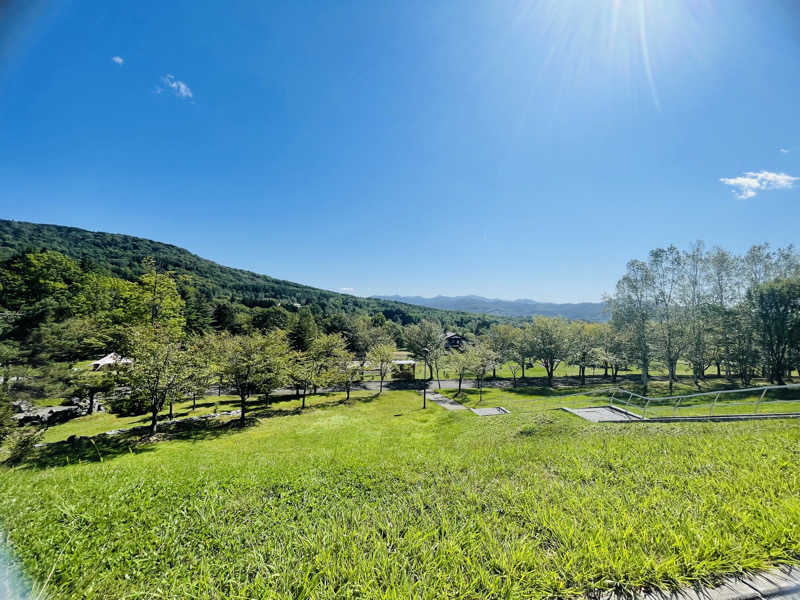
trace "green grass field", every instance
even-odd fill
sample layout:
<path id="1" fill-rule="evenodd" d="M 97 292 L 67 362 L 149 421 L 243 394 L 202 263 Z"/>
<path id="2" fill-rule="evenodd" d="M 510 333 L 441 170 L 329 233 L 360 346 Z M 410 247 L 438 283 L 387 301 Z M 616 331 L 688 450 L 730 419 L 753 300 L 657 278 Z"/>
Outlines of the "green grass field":
<path id="1" fill-rule="evenodd" d="M 259 408 L 260 419 L 245 430 L 222 426 L 146 445 L 122 438 L 72 450 L 68 445 L 52 446 L 20 467 L 0 469 L 0 522 L 26 572 L 41 584 L 53 571 L 45 592 L 52 598 L 532 598 L 579 596 L 590 590 L 625 590 L 711 581 L 720 575 L 798 561 L 800 552 L 800 428 L 792 421 L 678 424 L 594 425 L 554 408 L 564 403 L 549 390 L 488 390 L 481 405 L 504 405 L 513 414 L 482 419 L 466 411 L 448 412 L 432 403 L 423 411 L 418 393 L 389 392 L 380 397 L 360 392 L 347 404 L 339 394 L 311 398 L 309 410 L 299 413 L 294 399 Z M 101 426 L 102 415 L 52 428 L 47 434 L 55 439 Z M 477 403 L 477 392 L 469 391 L 464 401 Z"/>

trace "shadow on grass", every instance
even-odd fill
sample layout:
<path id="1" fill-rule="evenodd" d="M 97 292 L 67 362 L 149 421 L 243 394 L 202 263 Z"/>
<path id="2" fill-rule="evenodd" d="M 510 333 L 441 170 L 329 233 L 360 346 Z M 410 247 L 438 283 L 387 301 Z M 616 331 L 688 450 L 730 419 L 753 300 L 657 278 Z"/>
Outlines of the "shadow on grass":
<path id="1" fill-rule="evenodd" d="M 18 463 L 21 468 L 42 469 L 67 465 L 79 462 L 103 462 L 127 454 L 136 454 L 153 451 L 155 443 L 170 440 L 203 441 L 241 432 L 257 425 L 263 420 L 279 417 L 296 416 L 308 411 L 373 402 L 380 396 L 376 393 L 368 396 L 353 396 L 349 399 L 342 397 L 320 402 L 319 397 L 336 397 L 340 394 L 317 394 L 313 403 L 308 403 L 304 410 L 301 406 L 287 407 L 274 406 L 277 404 L 287 404 L 286 400 L 275 402 L 262 399 L 249 403 L 244 425 L 238 415 L 222 415 L 217 418 L 210 417 L 172 421 L 160 421 L 156 436 L 150 436 L 148 426 L 138 426 L 115 435 L 100 434 L 90 437 L 74 437 L 35 448 Z"/>

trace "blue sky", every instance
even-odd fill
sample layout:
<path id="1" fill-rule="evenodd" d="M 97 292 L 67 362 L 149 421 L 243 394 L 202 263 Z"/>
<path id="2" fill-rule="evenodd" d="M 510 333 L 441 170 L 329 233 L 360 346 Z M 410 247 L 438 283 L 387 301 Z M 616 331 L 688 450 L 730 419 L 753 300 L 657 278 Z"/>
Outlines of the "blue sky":
<path id="1" fill-rule="evenodd" d="M 629 0 L 502 2 L 162 2 L 109 3 L 54 0 L 17 6 L 0 30 L 0 216 L 131 234 L 173 243 L 218 262 L 316 286 L 362 294 L 468 294 L 549 301 L 595 301 L 612 288 L 630 258 L 643 258 L 652 247 L 701 239 L 739 251 L 765 240 L 776 246 L 796 242 L 800 206 L 800 36 L 800 6 L 791 1 Z"/>

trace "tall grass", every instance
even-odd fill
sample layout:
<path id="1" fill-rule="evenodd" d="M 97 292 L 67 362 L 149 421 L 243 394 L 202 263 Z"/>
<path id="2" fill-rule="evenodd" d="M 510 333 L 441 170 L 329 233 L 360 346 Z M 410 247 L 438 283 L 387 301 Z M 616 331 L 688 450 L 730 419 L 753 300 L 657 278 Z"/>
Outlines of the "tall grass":
<path id="1" fill-rule="evenodd" d="M 230 429 L 193 438 L 130 446 L 116 453 L 101 451 L 79 463 L 31 461 L 15 469 L 0 471 L 0 521 L 26 571 L 41 583 L 53 569 L 47 592 L 54 598 L 500 598 L 576 597 L 592 590 L 629 590 L 708 582 L 721 575 L 799 560 L 800 552 L 800 427 L 787 422 L 636 425 L 594 425 L 553 409 L 558 400 L 492 389 L 483 401 L 497 401 L 513 411 L 509 416 L 480 418 L 466 411 L 448 412 L 431 403 L 423 410 L 417 393 L 393 392 L 351 400 L 327 397 L 306 413 L 268 418 L 243 431 Z"/>

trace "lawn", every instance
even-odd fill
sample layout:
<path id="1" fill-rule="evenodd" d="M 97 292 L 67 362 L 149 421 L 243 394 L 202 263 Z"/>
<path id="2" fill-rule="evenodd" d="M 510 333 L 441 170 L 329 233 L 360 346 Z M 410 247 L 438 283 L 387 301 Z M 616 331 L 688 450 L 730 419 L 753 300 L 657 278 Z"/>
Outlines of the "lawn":
<path id="1" fill-rule="evenodd" d="M 449 412 L 432 403 L 423 411 L 418 393 L 389 391 L 380 397 L 363 393 L 346 403 L 340 394 L 313 398 L 302 414 L 293 399 L 257 411 L 261 419 L 244 430 L 221 428 L 156 443 L 109 442 L 78 461 L 62 445 L 14 469 L 0 470 L 0 522 L 25 570 L 40 583 L 53 571 L 46 591 L 54 598 L 533 598 L 579 596 L 591 590 L 630 590 L 653 586 L 672 587 L 800 559 L 800 430 L 792 421 L 723 423 L 595 425 L 553 408 L 564 403 L 544 390 L 489 390 L 482 404 L 509 407 L 511 415 L 481 418 L 467 411 Z"/>

